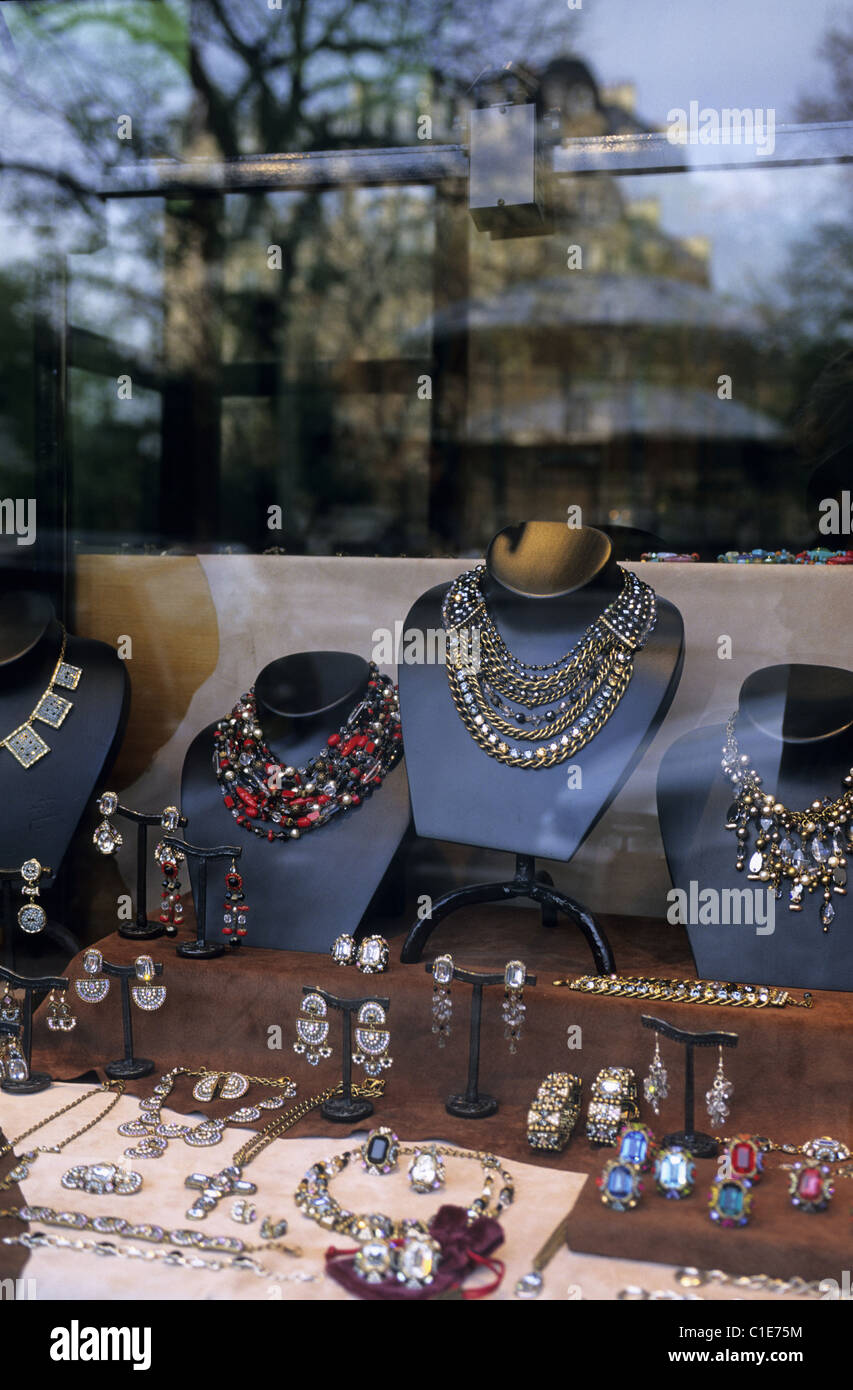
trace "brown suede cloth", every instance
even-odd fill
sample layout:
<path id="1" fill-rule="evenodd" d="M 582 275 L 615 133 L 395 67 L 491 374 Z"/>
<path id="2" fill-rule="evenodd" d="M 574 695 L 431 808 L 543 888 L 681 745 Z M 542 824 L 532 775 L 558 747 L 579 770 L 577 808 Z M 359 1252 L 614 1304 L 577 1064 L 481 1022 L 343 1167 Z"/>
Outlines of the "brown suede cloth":
<path id="1" fill-rule="evenodd" d="M 127 964 L 144 951 L 165 964 L 166 1004 L 154 1014 L 132 1009 L 136 1055 L 155 1060 L 157 1075 L 176 1065 L 240 1070 L 263 1076 L 293 1075 L 302 1099 L 332 1084 L 340 1074 L 340 1015 L 334 1013 L 329 1034 L 334 1056 L 313 1069 L 291 1051 L 303 985 L 317 985 L 342 996 L 389 995 L 392 1067 L 386 1074 L 386 1094 L 376 1105 L 376 1123 L 390 1125 L 408 1142 L 440 1134 L 454 1143 L 595 1175 L 614 1151 L 589 1146 L 580 1120 L 571 1144 L 560 1156 L 533 1155 L 524 1138 L 527 1108 L 545 1074 L 557 1069 L 577 1072 L 584 1078 L 584 1118 L 592 1079 L 603 1065 L 631 1065 L 640 1083 L 651 1059 L 653 1038 L 639 1020 L 648 1012 L 687 1029 L 736 1031 L 740 1044 L 725 1053 L 725 1069 L 735 1088 L 726 1133 L 749 1132 L 796 1144 L 824 1133 L 853 1142 L 853 995 L 816 993 L 814 1009 L 743 1009 L 588 997 L 553 985 L 553 980 L 588 972 L 592 964 L 582 936 L 565 925 L 546 933 L 532 909 L 484 907 L 463 912 L 439 926 L 430 943 L 431 955 L 448 950 L 459 966 L 495 971 L 512 957 L 522 958 L 539 983 L 525 992 L 527 1022 L 517 1055 L 510 1056 L 500 1020 L 501 987 L 484 991 L 480 1089 L 500 1099 L 498 1114 L 481 1121 L 461 1121 L 444 1112 L 445 1097 L 466 1090 L 470 988 L 454 984 L 452 1032 L 443 1051 L 431 1034 L 432 981 L 422 964 L 402 966 L 398 960 L 401 938 L 392 943 L 390 969 L 370 977 L 321 955 L 244 949 L 237 955 L 200 963 L 178 958 L 168 938 L 140 945 L 112 935 L 98 944 L 108 961 Z M 715 1163 L 699 1161 L 697 1192 L 683 1203 L 658 1198 L 649 1178 L 642 1204 L 630 1213 L 616 1214 L 603 1207 L 593 1182 L 585 1185 L 568 1230 L 570 1248 L 606 1255 L 722 1268 L 734 1272 L 837 1279 L 850 1264 L 850 1222 L 853 1182 L 840 1180 L 829 1211 L 809 1216 L 788 1206 L 786 1174 L 767 1173 L 756 1193 L 752 1223 L 743 1229 L 719 1230 L 709 1221 L 705 1200 Z M 51 1034 L 44 1026 L 44 1004 L 34 1023 L 33 1065 L 67 1081 L 122 1055 L 120 1002 L 115 981 L 102 1005 L 87 1005 L 68 993 L 79 1023 L 71 1034 Z M 682 929 L 637 919 L 603 920 L 621 973 L 683 977 L 695 975 Z M 670 1095 L 657 1119 L 644 1103 L 641 1115 L 658 1136 L 683 1126 L 682 1050 L 663 1038 L 662 1055 L 669 1072 Z M 697 1129 L 708 1126 L 703 1097 L 714 1076 L 716 1049 L 696 1050 Z M 234 1106 L 224 1101 L 201 1107 L 191 1097 L 191 1081 L 182 1078 L 167 1104 L 221 1116 Z M 296 1127 L 295 1134 L 340 1135 L 348 1130 L 313 1113 Z M 580 1024 L 583 1046 L 568 1052 L 565 1029 Z M 270 1029 L 281 1028 L 282 1050 L 268 1047 Z M 150 1095 L 154 1076 L 128 1087 Z M 83 974 L 79 957 L 67 969 L 72 979 Z M 768 1166 L 789 1160 L 773 1154 Z M 242 1103 L 259 1098 L 254 1088 Z"/>

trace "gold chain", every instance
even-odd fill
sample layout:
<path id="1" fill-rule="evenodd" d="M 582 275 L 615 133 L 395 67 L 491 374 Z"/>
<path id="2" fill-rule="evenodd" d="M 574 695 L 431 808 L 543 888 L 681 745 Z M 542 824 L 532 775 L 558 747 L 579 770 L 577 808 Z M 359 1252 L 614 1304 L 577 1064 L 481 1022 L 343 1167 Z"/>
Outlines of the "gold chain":
<path id="1" fill-rule="evenodd" d="M 344 1090 L 341 1082 L 319 1094 L 300 1102 L 289 1110 L 277 1116 L 234 1154 L 231 1161 L 233 1166 L 243 1168 L 253 1161 L 269 1144 L 286 1132 L 313 1110 Z M 352 1085 L 351 1092 L 352 1098 L 380 1098 L 384 1092 L 384 1081 L 371 1077 L 362 1085 Z"/>
<path id="2" fill-rule="evenodd" d="M 735 1288 L 779 1294 L 793 1293 L 805 1297 L 824 1297 L 827 1292 L 827 1281 L 807 1281 L 796 1275 L 786 1280 L 761 1274 L 753 1275 L 735 1276 L 718 1269 L 702 1270 L 692 1267 L 685 1267 L 676 1271 L 674 1278 L 682 1287 L 693 1288 L 711 1284 L 727 1285 Z"/>
<path id="3" fill-rule="evenodd" d="M 680 1002 L 749 1008 L 781 1007 L 790 1006 L 811 1009 L 814 1003 L 812 995 L 805 991 L 802 1000 L 796 999 L 788 990 L 759 985 L 729 982 L 606 975 L 584 975 L 573 979 L 554 980 L 553 984 L 584 993 L 672 1002 Z"/>
<path id="4" fill-rule="evenodd" d="M 62 1116 L 91 1097 L 102 1092 L 110 1093 L 115 1092 L 106 1108 L 93 1119 L 58 1144 L 39 1148 L 37 1152 L 59 1152 L 75 1139 L 81 1136 L 105 1118 L 118 1102 L 124 1091 L 124 1081 L 107 1081 L 100 1086 L 79 1096 L 37 1123 L 12 1140 L 5 1143 L 0 1149 L 0 1157 L 6 1156 L 20 1143 L 41 1128 Z"/>

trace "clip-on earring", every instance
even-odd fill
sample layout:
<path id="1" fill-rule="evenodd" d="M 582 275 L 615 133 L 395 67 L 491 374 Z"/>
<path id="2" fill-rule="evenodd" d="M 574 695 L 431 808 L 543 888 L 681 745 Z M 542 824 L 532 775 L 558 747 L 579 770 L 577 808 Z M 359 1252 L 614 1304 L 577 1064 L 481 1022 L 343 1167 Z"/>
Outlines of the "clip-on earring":
<path id="1" fill-rule="evenodd" d="M 235 948 L 247 934 L 247 922 L 250 909 L 244 900 L 243 879 L 236 867 L 236 862 L 232 860 L 231 868 L 225 875 L 225 897 L 222 934 L 230 938 L 230 944 Z"/>
<path id="2" fill-rule="evenodd" d="M 29 899 L 20 908 L 17 916 L 18 924 L 25 933 L 34 935 L 43 931 L 47 921 L 47 916 L 42 906 L 34 901 L 39 895 L 38 883 L 42 875 L 46 871 L 37 859 L 29 858 L 22 865 L 20 871 L 24 884 L 22 891 L 25 898 Z"/>
<path id="3" fill-rule="evenodd" d="M 388 969 L 389 949 L 387 941 L 381 935 L 372 935 L 362 940 L 357 949 L 356 960 L 357 968 L 364 974 L 376 974 L 383 973 Z"/>
<path id="4" fill-rule="evenodd" d="M 355 964 L 356 946 L 354 937 L 349 934 L 341 934 L 335 940 L 331 948 L 331 954 L 336 963 L 343 966 Z"/>
<path id="5" fill-rule="evenodd" d="M 309 1065 L 316 1066 L 320 1060 L 331 1057 L 332 1050 L 327 1043 L 329 1024 L 327 1017 L 327 1005 L 325 999 L 317 993 L 309 993 L 303 997 L 300 1014 L 296 1020 L 297 1041 L 293 1045 L 293 1050 L 298 1055 L 304 1055 Z"/>
<path id="6" fill-rule="evenodd" d="M 390 1032 L 386 1025 L 385 1009 L 377 1001 L 367 1001 L 359 1007 L 356 1018 L 355 1037 L 358 1049 L 353 1055 L 352 1059 L 355 1064 L 363 1067 L 367 1077 L 379 1077 L 383 1070 L 393 1065 L 393 1058 L 387 1053 L 390 1042 Z"/>
<path id="7" fill-rule="evenodd" d="M 134 962 L 136 977 L 141 983 L 132 986 L 131 991 L 134 1003 L 143 1011 L 154 1011 L 160 1008 L 165 1001 L 167 991 L 164 985 L 151 983 L 155 976 L 154 965 L 151 957 L 147 955 L 141 955 Z"/>
<path id="8" fill-rule="evenodd" d="M 451 954 L 444 954 L 437 957 L 433 963 L 432 1031 L 437 1037 L 438 1046 L 443 1048 L 451 1031 L 452 1006 L 451 987 L 453 976 L 453 962 Z"/>
<path id="9" fill-rule="evenodd" d="M 48 1027 L 51 1031 L 63 1031 L 70 1032 L 77 1024 L 77 1020 L 64 997 L 57 997 L 57 990 L 51 990 L 49 997 L 46 1022 Z"/>
<path id="10" fill-rule="evenodd" d="M 647 1075 L 644 1079 L 643 1086 L 646 1101 L 650 1103 L 656 1116 L 660 1113 L 660 1101 L 668 1097 L 668 1074 L 661 1057 L 659 1037 L 656 1033 L 654 1055 Z"/>
<path id="11" fill-rule="evenodd" d="M 105 976 L 99 979 L 94 977 L 101 975 L 103 960 L 102 953 L 95 948 L 89 948 L 83 955 L 83 970 L 89 978 L 75 980 L 74 985 L 77 993 L 82 1001 L 96 1004 L 102 1002 L 106 997 L 110 988 L 110 979 Z"/>
<path id="12" fill-rule="evenodd" d="M 526 1009 L 523 999 L 524 986 L 527 975 L 526 967 L 522 961 L 512 960 L 505 966 L 505 997 L 502 1007 L 502 1013 L 504 1025 L 504 1035 L 509 1041 L 509 1050 L 512 1055 L 517 1052 L 517 1044 L 521 1037 Z"/>
<path id="13" fill-rule="evenodd" d="M 706 1094 L 706 1105 L 709 1116 L 713 1124 L 719 1127 L 727 1118 L 730 1112 L 728 1103 L 733 1095 L 733 1085 L 725 1076 L 723 1065 L 723 1052 L 721 1044 L 718 1048 L 718 1064 L 711 1089 Z"/>
<path id="14" fill-rule="evenodd" d="M 113 792 L 107 791 L 102 793 L 97 802 L 97 808 L 103 819 L 96 829 L 93 836 L 93 844 L 105 857 L 112 854 L 123 845 L 123 838 L 117 827 L 111 823 L 110 817 L 115 814 L 119 804 L 119 797 Z"/>

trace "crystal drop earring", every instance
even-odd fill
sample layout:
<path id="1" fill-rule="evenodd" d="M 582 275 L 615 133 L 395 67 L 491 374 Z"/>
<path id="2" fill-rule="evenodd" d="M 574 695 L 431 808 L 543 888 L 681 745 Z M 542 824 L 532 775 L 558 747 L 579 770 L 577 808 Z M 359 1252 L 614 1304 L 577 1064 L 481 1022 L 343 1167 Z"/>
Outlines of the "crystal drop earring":
<path id="1" fill-rule="evenodd" d="M 353 1063 L 363 1067 L 367 1077 L 380 1077 L 382 1070 L 392 1066 L 393 1058 L 387 1053 L 390 1042 L 390 1032 L 386 1025 L 386 1016 L 384 1008 L 375 1001 L 367 1001 L 359 1007 L 356 1020 L 355 1037 L 358 1050 L 353 1053 Z"/>
<path id="2" fill-rule="evenodd" d="M 104 856 L 109 856 L 122 846 L 123 840 L 121 833 L 110 821 L 110 817 L 115 814 L 119 804 L 118 796 L 114 792 L 106 791 L 97 799 L 97 810 L 103 818 L 93 834 L 93 844 Z"/>
<path id="3" fill-rule="evenodd" d="M 733 1095 L 733 1085 L 726 1077 L 724 1072 L 722 1046 L 718 1046 L 718 1064 L 711 1089 L 706 1094 L 706 1103 L 709 1116 L 713 1124 L 719 1128 L 729 1115 L 729 1103 Z"/>
<path id="4" fill-rule="evenodd" d="M 651 1105 L 656 1116 L 660 1113 L 660 1101 L 668 1097 L 668 1073 L 661 1059 L 659 1036 L 655 1036 L 655 1050 L 648 1074 L 644 1079 L 643 1085 L 645 1098 Z"/>
<path id="5" fill-rule="evenodd" d="M 302 1003 L 302 1011 L 296 1020 L 297 1041 L 293 1045 L 294 1052 L 298 1055 L 304 1055 L 310 1065 L 317 1066 L 321 1060 L 331 1057 L 332 1051 L 327 1042 L 329 1030 L 328 1011 L 325 999 L 315 991 L 304 996 Z"/>
<path id="6" fill-rule="evenodd" d="M 432 1032 L 437 1036 L 438 1046 L 443 1048 L 450 1033 L 452 1013 L 451 987 L 453 976 L 453 961 L 449 953 L 436 957 L 433 966 Z"/>
<path id="7" fill-rule="evenodd" d="M 512 1055 L 517 1052 L 517 1044 L 521 1037 L 526 1009 L 523 999 L 524 986 L 527 974 L 524 962 L 512 959 L 505 967 L 505 997 L 502 1007 L 505 1037 L 509 1040 L 509 1050 Z"/>

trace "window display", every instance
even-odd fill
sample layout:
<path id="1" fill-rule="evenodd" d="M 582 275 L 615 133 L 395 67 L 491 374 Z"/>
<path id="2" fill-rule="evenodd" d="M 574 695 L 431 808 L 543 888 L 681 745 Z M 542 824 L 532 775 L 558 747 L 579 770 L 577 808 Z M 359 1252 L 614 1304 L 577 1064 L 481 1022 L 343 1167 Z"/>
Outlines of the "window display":
<path id="1" fill-rule="evenodd" d="M 727 1332 L 771 1298 L 848 1299 L 853 976 L 847 861 L 853 849 L 853 661 L 845 649 L 851 578 L 850 162 L 853 157 L 853 27 L 826 1 L 750 0 L 724 22 L 696 0 L 641 13 L 626 0 L 532 6 L 208 0 L 10 2 L 0 12 L 0 803 L 0 1190 L 0 1274 L 4 1286 L 29 1268 L 52 1300 L 251 1300 L 394 1301 L 714 1299 Z M 224 1157 L 191 1169 L 188 1151 L 222 1145 Z"/>

